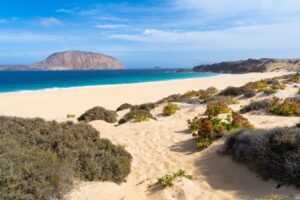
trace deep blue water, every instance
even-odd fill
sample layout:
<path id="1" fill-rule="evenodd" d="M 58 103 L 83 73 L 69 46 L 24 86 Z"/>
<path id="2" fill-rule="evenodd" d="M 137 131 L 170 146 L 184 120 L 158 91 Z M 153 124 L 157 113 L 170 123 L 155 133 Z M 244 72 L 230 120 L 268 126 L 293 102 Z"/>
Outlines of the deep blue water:
<path id="1" fill-rule="evenodd" d="M 159 81 L 194 78 L 214 76 L 217 74 L 209 73 L 200 73 L 186 72 L 176 73 L 176 70 L 164 69 L 132 69 L 128 70 L 87 71 L 0 71 L 0 92 L 11 92 L 35 90 L 39 90 L 59 88 L 66 88 L 79 87 L 92 86 L 107 85 L 122 84 L 135 83 Z"/>

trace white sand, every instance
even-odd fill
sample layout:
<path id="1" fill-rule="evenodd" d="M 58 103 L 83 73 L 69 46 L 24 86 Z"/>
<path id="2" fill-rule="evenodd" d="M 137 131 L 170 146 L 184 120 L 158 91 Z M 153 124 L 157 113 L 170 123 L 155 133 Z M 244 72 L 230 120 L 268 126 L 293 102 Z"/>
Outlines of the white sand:
<path id="1" fill-rule="evenodd" d="M 144 123 L 129 123 L 119 126 L 101 121 L 97 121 L 90 123 L 101 132 L 101 137 L 110 139 L 113 143 L 124 145 L 133 157 L 131 172 L 126 182 L 120 185 L 112 183 L 79 183 L 77 188 L 73 190 L 67 198 L 71 200 L 144 200 L 148 199 L 155 200 L 211 200 L 244 199 L 300 199 L 299 191 L 292 187 L 283 187 L 276 189 L 277 184 L 272 181 L 264 181 L 244 166 L 233 162 L 229 157 L 220 155 L 218 151 L 222 145 L 222 141 L 217 142 L 202 152 L 197 151 L 191 135 L 186 132 L 187 126 L 186 120 L 202 114 L 205 109 L 204 105 L 177 104 L 182 108 L 179 112 L 170 117 L 161 117 L 163 104 L 154 110 L 153 114 L 158 117 L 157 121 L 152 120 Z M 174 93 L 182 93 L 192 89 L 196 90 L 214 86 L 221 89 L 230 85 L 239 86 L 248 82 L 281 75 L 280 73 L 268 73 L 262 74 L 254 73 L 241 75 L 226 75 L 215 77 L 191 80 L 141 84 L 69 90 L 0 95 L 0 114 L 29 117 L 38 116 L 50 119 L 57 119 L 64 120 L 66 114 L 70 113 L 78 115 L 95 105 L 99 105 L 109 108 L 114 109 L 124 102 L 133 103 L 139 103 L 152 102 Z M 282 117 L 248 114 L 244 115 L 258 127 L 267 128 L 290 125 L 291 126 L 298 122 L 299 118 L 295 117 Z M 173 172 L 182 169 L 193 176 L 192 180 L 185 179 L 175 183 L 173 187 L 164 189 L 155 185 L 156 178 Z M 295 94 L 297 89 L 290 86 L 286 91 L 278 94 L 280 96 Z M 250 100 L 241 100 L 240 104 L 247 104 Z M 234 105 L 233 109 L 239 109 L 239 105 Z M 119 112 L 120 117 L 126 112 Z"/>

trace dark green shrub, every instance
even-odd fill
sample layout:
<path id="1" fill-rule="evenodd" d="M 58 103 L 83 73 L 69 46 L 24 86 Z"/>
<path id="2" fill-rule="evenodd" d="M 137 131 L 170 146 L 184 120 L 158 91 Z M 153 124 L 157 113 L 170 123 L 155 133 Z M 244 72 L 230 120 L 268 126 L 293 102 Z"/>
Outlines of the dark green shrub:
<path id="1" fill-rule="evenodd" d="M 9 200 L 17 199 L 22 200 L 31 200 L 40 199 L 47 200 L 60 198 L 70 190 L 74 179 L 78 179 L 86 181 L 112 181 L 119 183 L 123 181 L 130 172 L 131 155 L 122 148 L 114 145 L 108 140 L 99 138 L 99 132 L 89 125 L 84 123 L 76 124 L 69 122 L 66 123 L 48 122 L 41 119 L 28 119 L 4 117 L 0 117 L 0 199 Z"/>
<path id="2" fill-rule="evenodd" d="M 217 116 L 217 115 L 231 112 L 231 109 L 225 104 L 221 102 L 219 102 L 217 103 L 208 104 L 207 106 L 207 110 L 206 108 L 205 114 L 209 116 Z"/>
<path id="3" fill-rule="evenodd" d="M 243 94 L 245 98 L 251 98 L 255 96 L 256 95 L 256 91 L 253 89 L 245 89 L 244 94 Z"/>
<path id="4" fill-rule="evenodd" d="M 300 128 L 276 128 L 278 129 L 264 130 L 259 130 L 251 129 L 245 130 L 239 130 L 230 135 L 225 142 L 224 149 L 224 153 L 230 154 L 233 158 L 235 160 L 245 164 L 251 169 L 258 173 L 265 179 L 272 179 L 276 181 L 281 185 L 294 185 L 300 188 Z"/>
<path id="5" fill-rule="evenodd" d="M 285 86 L 287 85 L 281 84 L 277 85 L 273 85 L 270 87 L 274 90 L 283 90 L 287 87 Z"/>
<path id="6" fill-rule="evenodd" d="M 168 104 L 168 105 L 164 107 L 163 111 L 164 115 L 169 116 L 170 116 L 174 114 L 179 110 L 181 109 L 175 104 L 171 103 Z"/>
<path id="7" fill-rule="evenodd" d="M 263 90 L 263 93 L 266 95 L 271 95 L 276 93 L 278 91 L 271 88 L 266 88 L 268 89 Z"/>
<path id="8" fill-rule="evenodd" d="M 156 106 L 156 104 L 152 103 L 144 103 L 146 104 L 137 105 L 139 106 L 134 106 L 134 109 L 146 110 L 149 111 L 153 110 Z"/>
<path id="9" fill-rule="evenodd" d="M 266 111 L 271 107 L 272 103 L 269 99 L 263 99 L 265 100 L 251 102 L 249 105 L 247 105 L 240 110 L 240 113 L 244 114 L 245 113 L 258 110 L 264 110 Z"/>
<path id="10" fill-rule="evenodd" d="M 219 95 L 225 96 L 229 96 L 236 97 L 242 95 L 244 93 L 245 89 L 244 87 L 235 87 L 229 86 L 231 87 L 228 87 L 220 92 Z"/>
<path id="11" fill-rule="evenodd" d="M 123 124 L 128 122 L 132 120 L 135 122 L 139 122 L 148 121 L 150 119 L 155 119 L 151 113 L 147 110 L 143 109 L 139 109 L 135 107 L 131 109 L 123 118 L 119 120 L 119 124 Z"/>
<path id="12" fill-rule="evenodd" d="M 117 108 L 116 112 L 117 111 L 118 112 L 126 109 L 130 109 L 134 106 L 133 105 L 126 103 L 125 103 L 121 105 Z"/>
<path id="13" fill-rule="evenodd" d="M 109 123 L 113 123 L 117 122 L 117 114 L 115 111 L 107 110 L 106 109 L 102 107 L 97 106 L 87 111 L 78 118 L 78 121 L 83 121 L 88 122 L 96 120 L 101 120 L 105 121 Z"/>
<path id="14" fill-rule="evenodd" d="M 233 104 L 237 104 L 238 102 L 237 100 L 230 96 L 226 96 L 216 95 L 214 96 L 212 96 L 207 99 L 206 99 L 205 103 L 211 104 L 218 103 L 223 103 L 229 105 Z"/>

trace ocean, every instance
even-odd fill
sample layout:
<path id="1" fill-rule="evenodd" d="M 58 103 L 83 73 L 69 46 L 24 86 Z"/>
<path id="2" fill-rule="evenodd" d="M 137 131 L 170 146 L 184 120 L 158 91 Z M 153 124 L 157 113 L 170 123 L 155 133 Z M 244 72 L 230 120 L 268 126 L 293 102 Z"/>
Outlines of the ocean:
<path id="1" fill-rule="evenodd" d="M 127 70 L 112 70 L 90 71 L 0 71 L 0 93 L 13 92 L 30 91 L 45 90 L 60 89 L 81 87 L 98 86 L 139 83 L 162 81 L 207 77 L 218 75 L 213 73 L 178 72 L 174 69 L 129 69 Z"/>

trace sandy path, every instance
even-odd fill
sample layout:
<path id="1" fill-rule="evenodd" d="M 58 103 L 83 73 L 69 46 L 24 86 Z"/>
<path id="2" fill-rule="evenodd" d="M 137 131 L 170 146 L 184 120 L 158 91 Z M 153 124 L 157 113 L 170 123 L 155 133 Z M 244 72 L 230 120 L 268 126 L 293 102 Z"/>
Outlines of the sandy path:
<path id="1" fill-rule="evenodd" d="M 279 198 L 291 199 L 300 198 L 298 191 L 291 187 L 283 187 L 276 189 L 277 184 L 272 181 L 265 182 L 242 165 L 232 162 L 230 158 L 217 154 L 223 142 L 218 142 L 202 152 L 197 151 L 193 140 L 191 136 L 186 130 L 187 127 L 186 120 L 204 112 L 205 106 L 193 106 L 180 103 L 182 110 L 171 117 L 164 117 L 160 116 L 163 107 L 159 107 L 153 112 L 159 117 L 157 121 L 153 121 L 142 123 L 130 123 L 117 127 L 100 121 L 92 122 L 92 125 L 100 131 L 102 137 L 108 138 L 118 144 L 125 145 L 127 150 L 133 155 L 132 171 L 126 183 L 119 186 L 109 183 L 95 183 L 85 184 L 80 190 L 74 191 L 71 195 L 70 199 L 75 200 L 120 199 L 153 199 L 176 200 L 174 199 L 191 200 L 202 199 L 207 200 L 214 199 L 218 200 L 237 199 L 264 199 Z M 189 174 L 193 175 L 193 181 L 185 180 L 176 184 L 171 188 L 164 189 L 160 187 L 153 186 L 157 177 L 177 171 L 179 169 L 184 169 Z M 269 124 L 274 124 L 273 122 L 283 118 L 271 117 L 266 116 L 263 120 L 269 120 Z M 292 118 L 295 122 L 296 118 Z"/>

